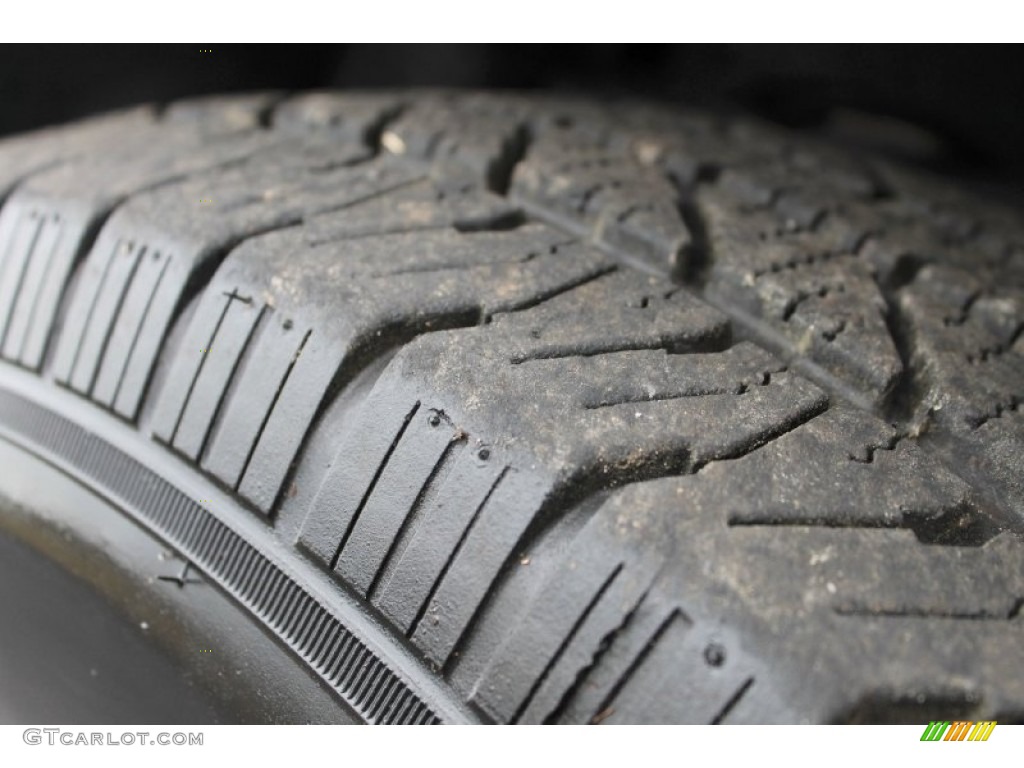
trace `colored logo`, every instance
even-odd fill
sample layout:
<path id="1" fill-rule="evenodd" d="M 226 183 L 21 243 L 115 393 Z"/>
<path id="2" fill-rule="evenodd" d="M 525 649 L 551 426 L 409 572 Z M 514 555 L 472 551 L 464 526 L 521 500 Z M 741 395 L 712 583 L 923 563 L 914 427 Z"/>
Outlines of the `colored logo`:
<path id="1" fill-rule="evenodd" d="M 980 721 L 976 722 L 968 721 L 931 721 L 926 728 L 920 740 L 925 741 L 987 741 L 998 722 L 995 721 Z"/>

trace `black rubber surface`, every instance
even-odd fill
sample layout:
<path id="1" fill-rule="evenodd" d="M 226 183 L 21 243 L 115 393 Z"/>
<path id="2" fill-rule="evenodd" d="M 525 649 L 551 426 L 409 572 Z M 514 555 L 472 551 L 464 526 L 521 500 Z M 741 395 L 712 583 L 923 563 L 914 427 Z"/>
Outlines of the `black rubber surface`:
<path id="1" fill-rule="evenodd" d="M 121 722 L 130 723 L 163 722 L 183 723 L 216 721 L 216 713 L 184 685 L 178 670 L 164 659 L 148 652 L 149 648 L 132 626 L 120 619 L 86 584 L 69 576 L 36 553 L 0 535 L 0 565 L 4 578 L 0 579 L 0 603 L 7 614 L 18 619 L 0 624 L 0 719 L 5 723 L 74 722 L 88 711 L 95 723 Z M 79 629 L 73 635 L 67 631 L 69 625 Z"/>
<path id="2" fill-rule="evenodd" d="M 203 573 L 91 489 L 20 448 L 0 440 L 0 461 L 6 472 L 0 519 L 0 606 L 9 619 L 0 628 L 0 718 L 5 723 L 32 724 L 348 723 L 360 720 L 294 653 L 251 617 L 247 608 L 219 589 Z"/>
<path id="3" fill-rule="evenodd" d="M 1009 720 L 1023 717 L 1024 479 L 1024 225 L 1019 214 L 884 163 L 846 154 L 753 122 L 644 106 L 448 92 L 219 98 L 135 111 L 0 142 L 0 434 L 110 501 L 236 600 L 350 709 L 369 722 L 802 722 L 926 720 L 933 716 Z"/>

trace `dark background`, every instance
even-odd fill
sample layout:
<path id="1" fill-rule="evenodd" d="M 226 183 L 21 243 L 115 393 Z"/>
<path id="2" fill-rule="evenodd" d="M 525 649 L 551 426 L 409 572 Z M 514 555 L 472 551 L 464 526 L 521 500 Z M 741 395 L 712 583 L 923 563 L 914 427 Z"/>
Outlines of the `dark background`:
<path id="1" fill-rule="evenodd" d="M 803 130 L 832 135 L 842 141 L 866 145 L 1024 200 L 1024 51 L 1017 46 L 683 45 L 588 44 L 584 45 L 393 45 L 359 44 L 281 46 L 197 44 L 184 45 L 4 46 L 0 51 L 0 135 L 143 101 L 162 101 L 194 94 L 260 89 L 299 89 L 337 87 L 443 86 L 561 90 L 648 96 L 657 100 L 745 110 Z"/>

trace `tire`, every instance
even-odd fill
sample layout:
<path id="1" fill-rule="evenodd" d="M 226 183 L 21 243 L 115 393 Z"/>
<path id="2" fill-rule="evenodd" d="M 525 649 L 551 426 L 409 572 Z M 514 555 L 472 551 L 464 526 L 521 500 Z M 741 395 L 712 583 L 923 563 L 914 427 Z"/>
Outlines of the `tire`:
<path id="1" fill-rule="evenodd" d="M 426 93 L 228 97 L 124 112 L 0 142 L 0 434 L 41 488 L 67 477 L 189 566 L 193 580 L 144 579 L 133 612 L 169 591 L 226 595 L 267 646 L 303 671 L 287 688 L 327 690 L 339 713 L 368 723 L 889 722 L 960 718 L 1020 720 L 1024 711 L 1024 420 L 1024 227 L 1019 214 L 916 173 L 756 122 L 642 105 L 506 95 Z M 0 478 L 0 494 L 14 500 L 3 528 L 22 540 L 49 523 L 81 537 L 80 524 L 27 494 L 11 472 Z M 245 718 L 330 719 L 323 705 L 303 715 L 296 697 Z M 234 632 L 199 608 L 212 644 Z"/>

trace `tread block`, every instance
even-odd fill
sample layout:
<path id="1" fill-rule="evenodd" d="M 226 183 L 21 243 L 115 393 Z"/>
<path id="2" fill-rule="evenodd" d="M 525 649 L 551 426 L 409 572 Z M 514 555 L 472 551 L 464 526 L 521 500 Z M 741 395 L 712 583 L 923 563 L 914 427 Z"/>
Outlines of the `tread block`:
<path id="1" fill-rule="evenodd" d="M 122 307 L 114 324 L 100 368 L 100 372 L 92 392 L 92 399 L 112 409 L 122 389 L 125 372 L 134 353 L 142 330 L 145 325 L 170 264 L 169 256 L 155 249 L 145 253 L 140 259 L 134 277 L 126 291 Z"/>
<path id="2" fill-rule="evenodd" d="M 311 506 L 297 542 L 312 555 L 328 566 L 332 564 L 341 544 L 374 486 L 381 468 L 386 464 L 405 430 L 420 409 L 420 403 L 416 402 L 406 409 L 392 409 L 374 412 L 375 429 L 363 435 L 357 431 L 349 432 Z"/>
<path id="3" fill-rule="evenodd" d="M 349 379 L 373 351 L 424 332 L 471 322 L 496 309 L 526 305 L 608 270 L 607 258 L 564 244 L 564 238 L 543 227 L 531 226 L 505 232 L 462 233 L 446 230 L 335 241 L 309 247 L 302 232 L 283 232 L 252 239 L 229 256 L 211 283 L 187 332 L 154 416 L 154 433 L 161 441 L 177 443 L 173 433 L 191 397 L 218 407 L 203 412 L 196 425 L 216 424 L 201 466 L 232 487 L 264 513 L 271 513 L 292 463 L 333 381 Z M 282 333 L 259 334 L 241 358 L 220 371 L 231 380 L 196 379 L 201 351 L 217 344 L 214 338 L 224 320 L 222 294 L 245 295 L 264 302 L 293 327 L 288 345 L 294 355 L 268 348 L 282 340 Z M 425 271 L 437 277 L 428 287 L 421 280 Z M 192 445 L 193 452 L 204 444 L 201 440 Z"/>
<path id="4" fill-rule="evenodd" d="M 103 270 L 92 305 L 89 309 L 77 340 L 74 358 L 69 368 L 59 367 L 58 377 L 75 389 L 86 394 L 91 392 L 99 365 L 106 350 L 113 323 L 120 311 L 124 297 L 134 278 L 136 270 L 147 250 L 146 246 L 136 247 L 134 243 L 116 240 L 102 266 Z"/>
<path id="5" fill-rule="evenodd" d="M 130 305 L 118 315 L 114 332 L 134 336 L 134 342 L 123 363 L 119 349 L 107 355 L 101 365 L 99 376 L 121 377 L 112 410 L 131 422 L 136 419 L 149 383 L 152 366 L 163 344 L 168 329 L 182 301 L 190 276 L 191 267 L 188 260 L 180 256 L 183 251 L 180 244 L 153 239 L 152 246 L 166 260 L 158 280 L 153 289 L 144 313 L 136 313 Z M 148 272 L 143 275 L 139 291 L 143 292 L 151 276 Z M 99 403 L 104 401 L 94 397 Z"/>
<path id="6" fill-rule="evenodd" d="M 967 478 L 986 491 L 1001 509 L 1005 520 L 1016 527 L 1024 518 L 1024 490 L 1019 469 L 1020 446 L 1024 441 L 1024 425 L 1019 416 L 1019 406 L 1024 400 L 1024 366 L 1024 293 L 1011 287 L 989 288 L 977 276 L 952 267 L 925 267 L 900 295 L 901 317 L 913 351 L 913 366 L 921 372 L 914 419 L 949 454 Z"/>
<path id="7" fill-rule="evenodd" d="M 465 441 L 450 423 L 433 424 L 440 416 L 433 414 L 411 422 L 394 448 L 387 464 L 380 470 L 375 484 L 338 555 L 334 571 L 361 595 L 367 595 L 397 542 L 400 530 L 409 523 L 430 491 L 430 486 L 437 481 L 439 471 L 448 456 L 465 448 Z"/>
<path id="8" fill-rule="evenodd" d="M 842 229 L 822 228 L 811 232 L 799 223 L 790 231 L 767 215 L 736 216 L 737 203 L 715 189 L 697 195 L 713 259 L 707 287 L 708 293 L 766 322 L 788 341 L 794 354 L 809 357 L 876 403 L 884 401 L 903 372 L 903 365 L 887 325 L 888 306 L 875 281 L 873 271 L 855 252 L 861 240 Z"/>
<path id="9" fill-rule="evenodd" d="M 1018 404 L 1017 408 L 1006 408 L 995 417 L 988 420 L 975 431 L 966 442 L 964 455 L 975 463 L 979 471 L 1002 496 L 1005 505 L 1019 518 L 1024 518 L 1024 477 L 1019 470 L 1020 457 L 1024 454 L 1024 417 Z"/>
<path id="10" fill-rule="evenodd" d="M 328 133 L 333 136 L 339 136 L 348 141 L 358 141 L 368 145 L 375 140 L 374 135 L 384 123 L 399 113 L 406 102 L 406 97 L 397 94 L 379 93 L 362 93 L 340 94 L 328 92 L 315 92 L 290 97 L 276 107 L 273 116 L 274 127 L 279 130 L 302 135 Z"/>
<path id="11" fill-rule="evenodd" d="M 205 353 L 213 347 L 213 341 L 225 316 L 237 293 L 233 291 L 209 291 L 200 304 L 193 319 L 188 337 L 184 340 L 169 377 L 170 384 L 163 389 L 160 405 L 154 416 L 152 427 L 153 435 L 164 443 L 172 443 L 182 415 L 187 405 L 195 382 L 207 358 Z"/>
<path id="12" fill-rule="evenodd" d="M 226 399 L 222 417 L 214 429 L 209 450 L 203 461 L 203 468 L 232 488 L 237 487 L 263 429 L 264 420 L 252 416 L 256 414 L 267 414 L 272 411 L 282 389 L 309 337 L 310 331 L 303 332 L 295 327 L 293 321 L 276 313 L 259 330 L 253 343 L 253 351 L 242 364 L 244 368 L 239 371 L 233 380 L 235 391 Z"/>
<path id="13" fill-rule="evenodd" d="M 466 188 L 441 186 L 430 180 L 420 180 L 396 190 L 387 196 L 364 199 L 361 204 L 310 219 L 305 227 L 307 243 L 312 247 L 335 240 L 451 227 L 464 231 L 481 230 L 517 222 L 522 218 L 518 208 L 497 195 L 471 187 Z"/>
<path id="14" fill-rule="evenodd" d="M 517 364 L 532 360 L 594 355 L 603 352 L 663 348 L 675 352 L 695 352 L 721 349 L 729 345 L 729 325 L 726 317 L 701 300 L 683 290 L 665 290 L 656 279 L 620 272 L 580 286 L 573 291 L 550 297 L 526 315 L 501 314 L 493 319 L 496 328 L 508 328 L 510 360 Z M 581 320 L 588 314 L 597 315 L 593 308 L 595 302 L 603 302 L 599 321 L 607 322 L 608 328 L 598 328 L 594 323 Z"/>
<path id="15" fill-rule="evenodd" d="M 914 546 L 915 538 L 910 532 L 863 528 L 848 530 L 810 526 L 786 529 L 780 526 L 759 528 L 744 527 L 731 529 L 729 544 L 738 560 L 750 557 L 755 550 L 763 551 L 766 561 L 749 567 L 736 565 L 736 578 L 771 578 L 787 572 L 792 576 L 772 587 L 778 599 L 790 605 L 800 604 L 804 612 L 847 617 L 900 617 L 954 621 L 1013 622 L 1024 584 L 1019 574 L 1000 573 L 1001 564 L 1006 563 L 1011 543 L 1000 536 L 978 547 Z M 958 569 L 971 572 L 973 578 L 957 581 L 935 577 L 938 573 Z M 773 622 L 783 617 L 765 604 L 764 614 L 771 614 Z"/>
<path id="16" fill-rule="evenodd" d="M 281 143 L 281 139 L 265 132 L 248 130 L 232 131 L 214 136 L 207 135 L 192 125 L 166 126 L 158 135 L 140 135 L 107 153 L 79 157 L 32 176 L 19 189 L 45 197 L 77 200 L 91 205 L 104 216 L 131 196 L 216 169 L 228 167 Z"/>
<path id="17" fill-rule="evenodd" d="M 692 237 L 675 204 L 676 194 L 670 183 L 656 170 L 647 167 L 631 157 L 597 149 L 571 154 L 554 163 L 547 155 L 556 153 L 541 147 L 530 147 L 525 159 L 515 168 L 511 188 L 512 199 L 522 202 L 532 213 L 566 227 L 580 236 L 612 251 L 626 254 L 660 270 L 674 273 L 686 271 Z M 565 150 L 560 143 L 556 150 Z"/>
<path id="18" fill-rule="evenodd" d="M 245 301 L 232 297 L 209 348 L 203 352 L 204 359 L 192 388 L 191 395 L 182 413 L 173 437 L 173 447 L 193 461 L 198 462 L 204 448 L 215 416 L 225 395 L 228 384 L 253 333 L 265 315 L 266 307 L 257 308 L 252 301 Z"/>
<path id="19" fill-rule="evenodd" d="M 450 182 L 464 182 L 502 192 L 510 169 L 522 150 L 527 113 L 513 101 L 454 97 L 435 100 L 413 102 L 389 125 L 381 137 L 381 143 L 385 150 L 395 155 L 430 163 L 432 175 Z"/>
<path id="20" fill-rule="evenodd" d="M 189 126 L 208 134 L 232 133 L 260 128 L 264 115 L 280 100 L 280 95 L 273 92 L 235 94 L 227 96 L 204 96 L 187 98 L 173 102 L 166 107 L 162 116 L 167 123 L 174 125 Z"/>
<path id="21" fill-rule="evenodd" d="M 0 198 L 6 198 L 19 183 L 33 174 L 79 157 L 104 154 L 145 137 L 151 142 L 161 135 L 163 128 L 156 118 L 155 110 L 148 105 L 105 114 L 78 121 L 0 140 Z"/>
<path id="22" fill-rule="evenodd" d="M 307 208 L 342 206 L 366 195 L 407 182 L 408 173 L 392 169 L 380 171 L 344 168 L 327 175 L 339 182 L 349 180 L 329 199 L 317 197 L 314 190 L 290 197 L 273 195 L 233 206 L 231 195 L 269 183 L 290 162 L 302 163 L 302 155 L 293 147 L 251 162 L 250 167 L 213 175 L 207 180 L 192 180 L 135 197 L 110 218 L 88 258 L 68 313 L 67 331 L 61 339 L 55 364 L 56 377 L 89 396 L 94 380 L 105 382 L 96 401 L 111 407 L 111 381 L 119 381 L 112 404 L 115 411 L 130 420 L 136 418 L 159 350 L 190 283 L 226 248 L 247 235 L 290 223 Z M 153 279 L 152 269 L 144 269 L 132 279 L 124 306 L 102 299 L 106 278 L 107 250 L 120 241 L 144 244 L 151 253 L 160 253 L 167 263 L 142 312 L 139 307 Z M 109 350 L 104 343 L 109 338 L 118 340 L 133 339 L 130 350 L 123 344 Z M 204 194 L 221 201 L 219 208 L 201 204 Z M 94 319 L 92 306 L 103 305 L 101 313 Z"/>
<path id="23" fill-rule="evenodd" d="M 490 590 L 501 569 L 523 535 L 533 516 L 529 511 L 539 508 L 547 490 L 544 483 L 522 471 L 510 471 L 502 476 L 465 536 L 446 572 L 439 582 L 411 636 L 413 641 L 433 664 L 444 667 Z"/>
<path id="24" fill-rule="evenodd" d="M 286 477 L 304 439 L 340 365 L 344 354 L 339 340 L 329 339 L 310 331 L 297 352 L 291 370 L 283 382 L 278 399 L 266 415 L 263 430 L 254 447 L 248 464 L 237 489 L 239 494 L 249 501 L 265 514 L 270 514 L 283 488 Z"/>
<path id="25" fill-rule="evenodd" d="M 48 230 L 53 229 L 55 221 L 53 217 L 31 210 L 14 219 L 8 217 L 6 231 L 0 233 L 3 244 L 3 260 L 0 264 L 3 270 L 0 276 L 0 297 L 3 301 L 0 319 L 5 347 L 7 342 L 7 335 L 14 320 L 15 304 L 25 284 L 26 276 L 31 270 L 32 255 L 40 241 L 44 228 Z"/>
<path id="26" fill-rule="evenodd" d="M 747 490 L 734 486 L 706 495 L 705 490 L 722 485 L 725 464 L 711 465 L 695 476 L 636 485 L 610 500 L 603 514 L 629 521 L 638 514 L 654 515 L 655 523 L 641 521 L 637 527 L 651 526 L 674 542 L 650 599 L 673 594 L 699 629 L 710 614 L 719 626 L 739 629 L 744 649 L 754 649 L 759 660 L 748 672 L 758 686 L 765 685 L 796 711 L 808 707 L 840 719 L 854 718 L 873 696 L 884 696 L 891 706 L 905 695 L 910 702 L 920 693 L 926 702 L 978 706 L 978 690 L 992 690 L 1007 657 L 1019 656 L 1018 644 L 1011 640 L 1018 620 L 1024 583 L 1013 563 L 1020 545 L 1006 533 L 977 546 L 925 544 L 913 531 L 852 527 L 840 519 L 723 527 L 722 521 L 738 504 L 778 510 L 803 500 L 792 492 L 797 487 L 821 491 L 806 502 L 819 510 L 842 509 L 848 518 L 867 518 L 875 506 L 912 509 L 934 491 L 942 504 L 949 490 L 924 471 L 876 468 L 893 450 L 876 449 L 873 462 L 852 463 L 875 476 L 859 493 L 829 459 L 851 442 L 877 443 L 864 413 L 834 409 L 736 463 L 731 476 L 744 476 L 760 458 L 767 462 L 748 481 Z M 929 657 L 929 677 L 924 684 L 912 667 L 922 653 Z M 722 719 L 753 717 L 734 704 Z M 798 460 L 812 469 L 801 478 L 793 475 Z M 836 496 L 833 483 L 852 490 L 843 499 Z M 817 440 L 800 446 L 800 442 L 817 429 Z M 733 642 L 720 641 L 728 660 Z M 786 636 L 786 643 L 771 645 L 772 636 Z M 971 578 L 951 579 L 950 573 L 972 574 Z M 700 573 L 700 586 L 689 586 Z"/>
<path id="27" fill-rule="evenodd" d="M 161 151 L 153 152 L 154 135 L 140 134 L 107 154 L 79 158 L 32 177 L 13 197 L 0 215 L 0 220 L 11 218 L 13 227 L 25 208 L 51 211 L 51 226 L 60 226 L 60 235 L 49 230 L 38 242 L 13 243 L 9 268 L 0 279 L 0 290 L 18 301 L 15 316 L 18 342 L 12 341 L 4 355 L 38 369 L 50 338 L 60 301 L 75 264 L 84 254 L 93 232 L 116 206 L 129 196 L 190 174 L 240 160 L 271 141 L 265 135 L 227 133 L 210 145 L 196 129 L 187 125 L 159 133 Z M 133 336 L 131 327 L 112 332 L 125 290 L 132 292 L 134 269 L 127 269 L 129 257 L 111 259 L 110 252 L 122 242 L 133 246 L 133 254 L 152 247 L 151 233 L 103 232 L 89 257 L 64 326 L 68 333 L 59 344 L 54 375 L 84 394 L 89 394 L 99 374 L 104 379 L 103 398 L 107 401 L 111 382 L 118 380 L 123 361 L 119 358 L 120 346 L 114 348 L 109 374 L 98 370 L 108 341 L 113 337 L 120 343 Z M 137 317 L 137 303 L 131 300 L 126 307 L 131 318 Z M 145 268 L 139 277 L 143 283 L 152 276 Z M 40 242 L 46 250 L 37 253 Z"/>
<path id="28" fill-rule="evenodd" d="M 470 698 L 500 722 L 540 723 L 557 720 L 584 687 L 592 687 L 588 674 L 634 619 L 662 565 L 663 547 L 640 558 L 619 522 L 598 512 L 557 559 L 519 624 L 494 655 L 475 686 Z M 541 564 L 530 562 L 532 568 Z"/>
<path id="29" fill-rule="evenodd" d="M 742 657 L 737 659 L 725 654 L 722 663 L 711 663 L 708 649 L 714 645 L 714 633 L 689 625 L 682 613 L 672 612 L 659 630 L 656 641 L 643 656 L 638 665 L 599 716 L 608 724 L 637 723 L 641 722 L 653 724 L 694 723 L 718 724 L 756 682 L 749 664 Z"/>
<path id="30" fill-rule="evenodd" d="M 377 414 L 405 414 L 416 401 L 458 426 L 471 445 L 486 445 L 489 458 L 503 468 L 497 485 L 490 486 L 491 475 L 479 475 L 460 496 L 452 483 L 444 483 L 436 498 L 444 510 L 422 509 L 417 530 L 409 536 L 390 572 L 381 577 L 373 601 L 398 622 L 433 663 L 445 667 L 468 630 L 492 583 L 521 546 L 522 537 L 543 512 L 545 499 L 572 486 L 613 485 L 623 477 L 674 471 L 747 450 L 819 411 L 826 403 L 820 393 L 786 373 L 777 373 L 765 384 L 765 370 L 780 370 L 768 355 L 743 346 L 721 353 L 670 356 L 664 385 L 697 390 L 673 400 L 657 400 L 655 363 L 666 359 L 663 351 L 631 352 L 515 364 L 488 350 L 508 347 L 502 337 L 528 328 L 543 304 L 489 325 L 440 335 L 422 336 L 397 356 L 377 384 L 360 414 L 343 429 L 356 437 L 373 431 Z M 350 525 L 361 525 L 352 505 L 366 497 L 341 486 L 364 489 L 371 481 L 401 488 L 403 511 L 437 460 L 436 448 L 415 459 L 401 460 L 402 441 L 372 470 L 367 466 L 355 475 L 349 455 L 358 440 L 354 437 L 337 452 L 336 464 L 309 513 L 300 540 L 328 564 L 339 544 L 374 560 L 344 573 L 359 588 L 380 571 L 379 558 L 389 545 L 344 538 Z M 586 398 L 595 396 L 578 382 L 613 382 L 612 371 L 631 371 L 646 384 L 641 393 L 645 400 L 588 409 Z M 470 407 L 449 394 L 469 379 L 489 382 L 486 390 L 501 398 L 502 408 L 481 399 Z M 530 441 L 529 458 L 505 460 L 505 446 L 515 446 L 542 429 L 552 440 Z M 463 451 L 449 477 L 460 477 L 467 472 Z M 521 699 L 496 706 L 505 715 L 525 704 Z M 346 495 L 344 506 L 322 500 L 338 492 Z M 388 516 L 392 541 L 402 521 Z M 567 678 L 566 668 L 556 667 L 558 681 Z M 402 585 L 420 580 L 410 595 Z M 556 694 L 544 688 L 545 701 Z M 716 424 L 713 437 L 705 423 Z M 745 381 L 756 382 L 747 393 Z M 442 513 L 453 518 L 439 523 Z M 571 659 L 583 652 L 574 648 Z"/>
<path id="31" fill-rule="evenodd" d="M 963 524 L 971 506 L 970 489 L 960 480 L 909 442 L 900 442 L 891 427 L 864 413 L 836 407 L 736 463 L 728 478 L 717 466 L 709 466 L 701 475 L 714 478 L 716 501 L 697 493 L 694 503 L 711 509 L 728 498 L 729 521 L 734 525 L 820 525 L 846 527 L 908 527 L 924 531 L 932 526 L 955 528 Z M 850 496 L 838 497 L 830 490 L 839 481 Z M 871 498 L 871 503 L 849 503 L 848 499 Z M 763 485 L 767 476 L 776 478 L 768 488 Z M 901 481 L 901 477 L 914 478 L 914 482 Z"/>
<path id="32" fill-rule="evenodd" d="M 430 391 L 455 393 L 469 381 L 483 383 L 480 397 L 463 406 L 456 395 L 444 405 L 447 413 L 458 413 L 469 424 L 476 415 L 499 426 L 482 431 L 495 435 L 545 435 L 537 444 L 537 459 L 555 474 L 584 472 L 584 467 L 602 466 L 602 474 L 631 473 L 632 480 L 649 472 L 685 471 L 767 440 L 823 410 L 827 398 L 810 383 L 786 371 L 768 355 L 742 346 L 725 352 L 670 355 L 656 348 L 663 338 L 658 325 L 639 324 L 630 344 L 640 350 L 604 351 L 605 338 L 595 350 L 587 347 L 587 338 L 598 326 L 589 315 L 612 303 L 594 295 L 602 279 L 576 290 L 579 307 L 573 319 L 584 347 L 562 357 L 532 356 L 532 352 L 545 349 L 543 333 L 537 338 L 534 310 L 516 313 L 482 328 L 462 330 L 443 339 L 421 338 L 401 352 L 393 365 L 398 376 L 403 368 L 426 380 Z M 526 350 L 511 360 L 490 350 L 517 348 Z"/>
<path id="33" fill-rule="evenodd" d="M 666 613 L 664 606 L 644 599 L 629 617 L 629 623 L 618 631 L 603 650 L 599 648 L 590 668 L 586 670 L 569 697 L 557 710 L 553 710 L 547 717 L 556 715 L 554 722 L 569 724 L 585 724 L 600 723 L 614 711 L 610 706 L 616 694 L 671 625 L 680 623 L 685 629 L 694 623 L 683 610 L 676 608 Z"/>
<path id="34" fill-rule="evenodd" d="M 92 214 L 88 207 L 72 201 L 59 201 L 19 191 L 0 212 L 0 305 L 6 309 L 0 312 L 0 336 L 3 340 L 3 357 L 37 371 L 42 364 L 50 329 L 56 316 L 61 295 L 85 240 Z"/>
<path id="35" fill-rule="evenodd" d="M 0 297 L 0 306 L 10 307 L 9 315 L 3 319 L 0 329 L 4 358 L 15 360 L 21 360 L 28 342 L 28 337 L 41 296 L 47 287 L 47 279 L 55 260 L 59 259 L 65 228 L 59 213 L 38 215 L 38 230 L 27 250 L 19 247 L 22 243 L 12 242 L 9 270 L 14 271 L 18 255 L 24 255 L 20 280 L 16 282 L 12 274 L 0 279 L 0 284 L 6 289 Z"/>
<path id="36" fill-rule="evenodd" d="M 720 343 L 723 329 L 720 315 L 691 297 L 648 297 L 649 282 L 640 276 L 612 275 L 593 280 L 518 312 L 497 315 L 489 325 L 418 337 L 394 358 L 359 411 L 340 427 L 346 436 L 308 514 L 299 540 L 328 566 L 341 548 L 340 575 L 361 592 L 376 584 L 370 598 L 405 631 L 435 665 L 447 665 L 495 581 L 552 493 L 612 485 L 627 479 L 695 469 L 708 461 L 744 453 L 823 410 L 827 400 L 816 388 L 787 372 L 769 355 L 746 344 L 713 353 L 668 354 L 659 346 L 702 348 Z M 491 473 L 471 474 L 468 446 L 453 461 L 448 479 L 436 489 L 436 505 L 417 508 L 415 531 L 402 529 L 428 474 L 437 467 L 444 440 L 428 450 L 417 449 L 409 437 L 424 430 L 423 418 L 451 421 L 471 446 L 485 445 Z M 621 305 L 626 346 L 636 351 L 604 352 L 593 313 L 614 312 Z M 582 347 L 560 352 L 568 357 L 551 357 L 545 330 L 550 326 L 555 341 L 570 339 L 569 319 Z M 418 410 L 404 434 L 398 432 L 398 415 L 408 414 Z M 468 403 L 456 394 L 469 384 L 481 397 Z M 358 445 L 374 434 L 370 463 Z M 451 478 L 473 477 L 461 492 Z M 382 420 L 391 443 L 376 438 Z M 570 674 L 558 665 L 556 680 Z M 377 511 L 377 498 L 390 505 Z M 556 694 L 544 688 L 545 702 Z M 510 360 L 507 350 L 522 350 Z M 573 647 L 572 659 L 584 652 Z"/>
<path id="37" fill-rule="evenodd" d="M 424 504 L 420 522 L 411 534 L 405 548 L 393 556 L 391 570 L 385 572 L 373 598 L 374 604 L 404 633 L 410 632 L 436 585 L 448 566 L 467 532 L 485 505 L 507 469 L 495 462 L 481 462 L 465 449 L 459 455 L 446 481 L 431 503 Z"/>
<path id="38" fill-rule="evenodd" d="M 901 309 L 914 346 L 917 367 L 928 371 L 928 390 L 921 399 L 923 406 L 932 408 L 935 419 L 954 432 L 967 432 L 1024 397 L 1024 354 L 1016 347 L 1024 321 L 1024 293 L 1010 289 L 988 291 L 968 273 L 944 267 L 930 267 L 921 271 L 915 281 L 901 293 Z M 946 285 L 960 286 L 960 290 L 949 290 Z"/>
<path id="39" fill-rule="evenodd" d="M 538 687 L 548 680 L 552 669 L 560 662 L 567 647 L 606 601 L 613 603 L 627 598 L 618 583 L 624 566 L 614 560 L 591 566 L 593 573 L 571 573 L 575 578 L 566 579 L 563 572 L 557 586 L 559 610 L 553 611 L 542 618 L 535 615 L 528 615 L 496 657 L 477 686 L 471 699 L 500 722 L 517 722 L 524 709 L 529 705 Z M 568 572 L 573 564 L 570 560 L 563 569 Z"/>

